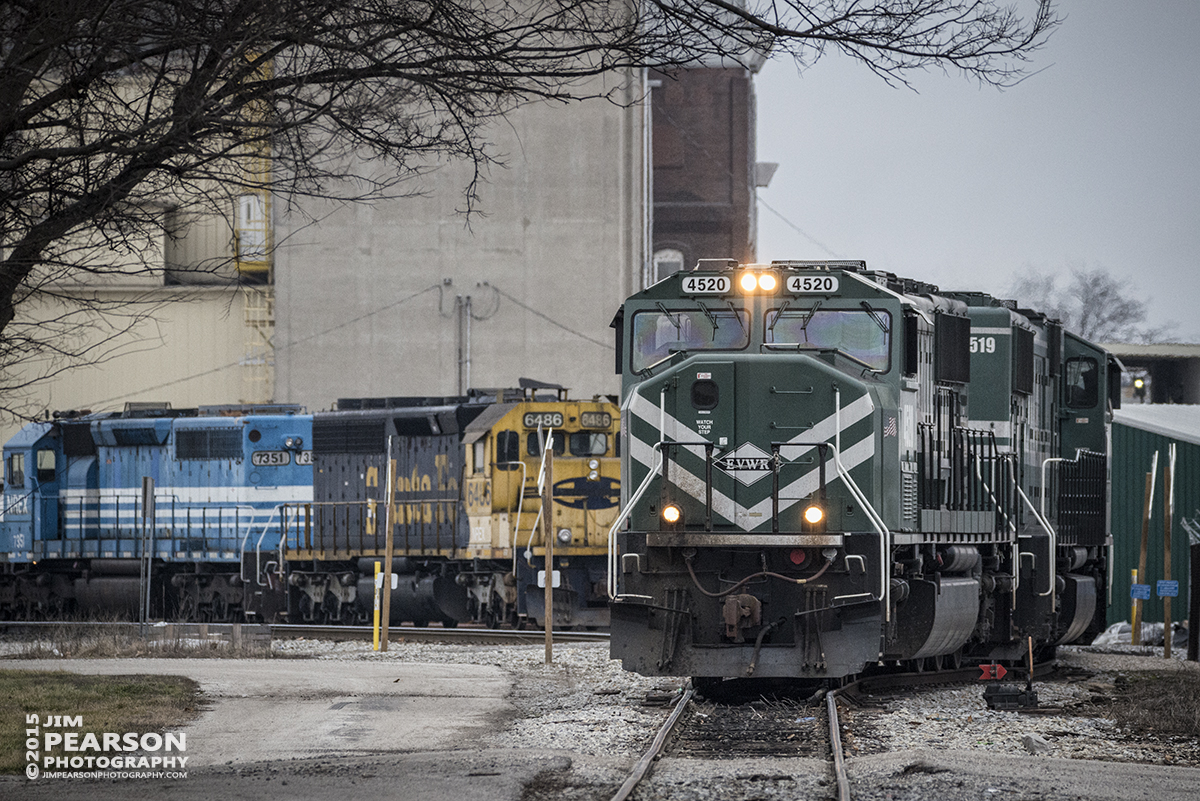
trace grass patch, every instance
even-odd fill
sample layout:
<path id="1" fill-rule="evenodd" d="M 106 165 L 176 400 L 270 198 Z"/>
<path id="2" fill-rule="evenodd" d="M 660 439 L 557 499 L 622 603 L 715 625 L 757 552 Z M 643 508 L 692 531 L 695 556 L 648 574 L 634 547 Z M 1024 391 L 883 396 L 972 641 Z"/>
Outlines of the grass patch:
<path id="1" fill-rule="evenodd" d="M 1118 677 L 1115 697 L 1106 712 L 1120 726 L 1138 731 L 1200 738 L 1200 674 L 1191 671 L 1168 674 L 1153 672 L 1131 673 Z"/>
<path id="2" fill-rule="evenodd" d="M 229 633 L 230 626 L 171 625 L 151 626 L 144 637 L 137 624 L 117 623 L 77 623 L 65 622 L 46 632 L 41 632 L 21 642 L 10 636 L 5 639 L 17 644 L 16 650 L 8 655 L 12 658 L 28 659 L 161 657 L 168 658 L 265 658 L 271 656 L 270 638 L 250 635 L 262 627 L 244 627 L 245 636 L 235 645 Z"/>
<path id="3" fill-rule="evenodd" d="M 24 774 L 26 763 L 27 715 L 38 715 L 39 740 L 44 746 L 47 715 L 82 717 L 82 726 L 61 729 L 80 733 L 133 732 L 139 734 L 176 729 L 195 717 L 199 706 L 199 691 L 197 682 L 185 677 L 128 675 L 124 676 L 96 676 L 58 672 L 0 670 L 0 774 Z M 40 756 L 65 756 L 60 748 Z"/>

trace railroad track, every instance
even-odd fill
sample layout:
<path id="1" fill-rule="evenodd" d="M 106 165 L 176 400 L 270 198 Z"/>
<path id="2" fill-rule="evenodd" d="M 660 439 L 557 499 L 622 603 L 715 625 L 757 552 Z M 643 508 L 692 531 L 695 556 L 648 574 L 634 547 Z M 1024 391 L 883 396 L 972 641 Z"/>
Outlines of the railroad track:
<path id="1" fill-rule="evenodd" d="M 235 625 L 240 625 L 239 634 L 249 637 L 268 633 L 272 639 L 294 639 L 301 638 L 340 641 L 373 641 L 373 629 L 369 626 L 347 626 L 292 624 L 264 624 L 172 623 L 156 622 L 147 627 L 148 634 L 173 637 L 232 635 Z M 544 632 L 488 629 L 463 627 L 456 628 L 391 626 L 388 630 L 389 642 L 448 642 L 466 644 L 536 644 L 544 642 Z M 34 637 L 52 634 L 65 628 L 81 631 L 105 632 L 133 636 L 141 633 L 141 624 L 123 622 L 30 621 L 1 621 L 0 636 Z M 557 642 L 608 642 L 609 633 L 596 631 L 555 631 L 552 638 Z"/>
<path id="2" fill-rule="evenodd" d="M 826 759 L 833 774 L 837 801 L 851 801 L 851 790 L 843 748 L 839 704 L 859 706 L 875 703 L 865 696 L 882 690 L 903 689 L 940 684 L 972 684 L 979 678 L 979 667 L 924 673 L 886 674 L 863 677 L 835 690 L 817 692 L 806 700 L 765 698 L 742 704 L 707 706 L 699 712 L 695 692 L 689 687 L 678 700 L 647 751 L 635 766 L 611 801 L 626 801 L 650 772 L 656 760 L 669 750 L 671 756 L 706 759 L 723 758 L 813 757 Z M 1044 678 L 1053 672 L 1053 663 L 1035 665 L 1034 678 Z"/>

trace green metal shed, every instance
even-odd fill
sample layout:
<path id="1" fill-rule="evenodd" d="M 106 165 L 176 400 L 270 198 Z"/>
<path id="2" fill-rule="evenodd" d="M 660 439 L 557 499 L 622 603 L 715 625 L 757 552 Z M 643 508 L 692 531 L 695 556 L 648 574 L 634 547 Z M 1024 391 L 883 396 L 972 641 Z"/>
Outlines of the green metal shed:
<path id="1" fill-rule="evenodd" d="M 1153 496 L 1153 508 L 1148 540 L 1146 575 L 1139 578 L 1139 583 L 1151 585 L 1151 599 L 1143 603 L 1143 622 L 1163 622 L 1163 605 L 1157 591 L 1157 582 L 1164 578 L 1164 473 L 1170 443 L 1176 444 L 1175 487 L 1175 507 L 1171 553 L 1171 579 L 1179 581 L 1179 596 L 1172 601 L 1172 621 L 1187 620 L 1189 591 L 1189 528 L 1200 536 L 1200 405 L 1129 405 L 1115 412 L 1112 433 L 1112 519 L 1113 550 L 1112 603 L 1108 610 L 1108 624 L 1131 619 L 1131 571 L 1138 567 L 1140 549 L 1146 474 L 1150 471 L 1153 454 L 1158 451 L 1158 467 Z"/>

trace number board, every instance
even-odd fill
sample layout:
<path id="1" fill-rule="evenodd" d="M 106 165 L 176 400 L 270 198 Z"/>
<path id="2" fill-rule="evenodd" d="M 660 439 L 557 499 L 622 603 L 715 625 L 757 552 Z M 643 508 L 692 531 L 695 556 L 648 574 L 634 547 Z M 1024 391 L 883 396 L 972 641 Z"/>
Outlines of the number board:
<path id="1" fill-rule="evenodd" d="M 523 425 L 527 428 L 533 428 L 544 427 L 557 428 L 563 426 L 563 416 L 561 412 L 527 412 L 523 418 Z"/>
<path id="2" fill-rule="evenodd" d="M 580 424 L 582 428 L 595 429 L 606 429 L 610 427 L 612 422 L 612 415 L 606 412 L 582 412 L 580 416 Z"/>
<path id="3" fill-rule="evenodd" d="M 291 463 L 291 456 L 289 452 L 285 451 L 256 451 L 252 453 L 251 462 L 253 466 L 285 466 Z"/>
<path id="4" fill-rule="evenodd" d="M 683 278 L 682 290 L 683 294 L 726 294 L 730 292 L 732 284 L 729 276 L 689 276 Z"/>
<path id="5" fill-rule="evenodd" d="M 290 451 L 254 451 L 251 457 L 251 463 L 255 466 L 286 466 L 291 463 L 292 457 Z M 312 450 L 295 452 L 295 464 L 301 466 L 307 466 L 312 464 Z"/>
<path id="6" fill-rule="evenodd" d="M 786 281 L 787 291 L 798 294 L 833 294 L 838 292 L 839 286 L 839 278 L 831 275 L 789 275 Z"/>

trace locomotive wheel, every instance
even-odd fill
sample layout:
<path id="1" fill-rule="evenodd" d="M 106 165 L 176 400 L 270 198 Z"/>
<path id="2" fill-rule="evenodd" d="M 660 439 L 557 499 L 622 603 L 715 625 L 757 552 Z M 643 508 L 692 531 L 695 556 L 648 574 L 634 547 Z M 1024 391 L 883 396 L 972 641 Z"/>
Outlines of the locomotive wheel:
<path id="1" fill-rule="evenodd" d="M 340 620 L 341 614 L 340 603 L 336 596 L 329 592 L 327 592 L 324 597 L 321 606 L 320 614 L 322 623 L 329 624 L 337 624 Z"/>
<path id="2" fill-rule="evenodd" d="M 931 665 L 931 669 L 936 672 L 941 671 L 944 666 L 944 655 L 937 655 L 929 658 Z"/>
<path id="3" fill-rule="evenodd" d="M 459 621 L 452 619 L 447 618 L 441 621 L 443 628 L 455 628 L 459 625 Z"/>
<path id="4" fill-rule="evenodd" d="M 185 591 L 182 596 L 179 603 L 176 616 L 178 620 L 185 622 L 190 622 L 196 620 L 197 610 L 197 600 L 194 593 L 189 591 Z"/>
<path id="5" fill-rule="evenodd" d="M 946 657 L 946 658 L 951 669 L 956 670 L 960 669 L 962 667 L 963 659 L 963 650 L 961 647 Z"/>
<path id="6" fill-rule="evenodd" d="M 306 592 L 300 596 L 298 603 L 298 610 L 301 620 L 305 622 L 311 622 L 313 618 L 313 605 L 310 597 Z"/>
<path id="7" fill-rule="evenodd" d="M 211 614 L 212 622 L 225 622 L 228 615 L 228 607 L 224 595 L 218 592 L 213 595 L 211 607 Z"/>
<path id="8" fill-rule="evenodd" d="M 429 620 L 413 620 L 412 623 L 414 627 L 421 628 L 425 628 L 429 626 Z"/>

